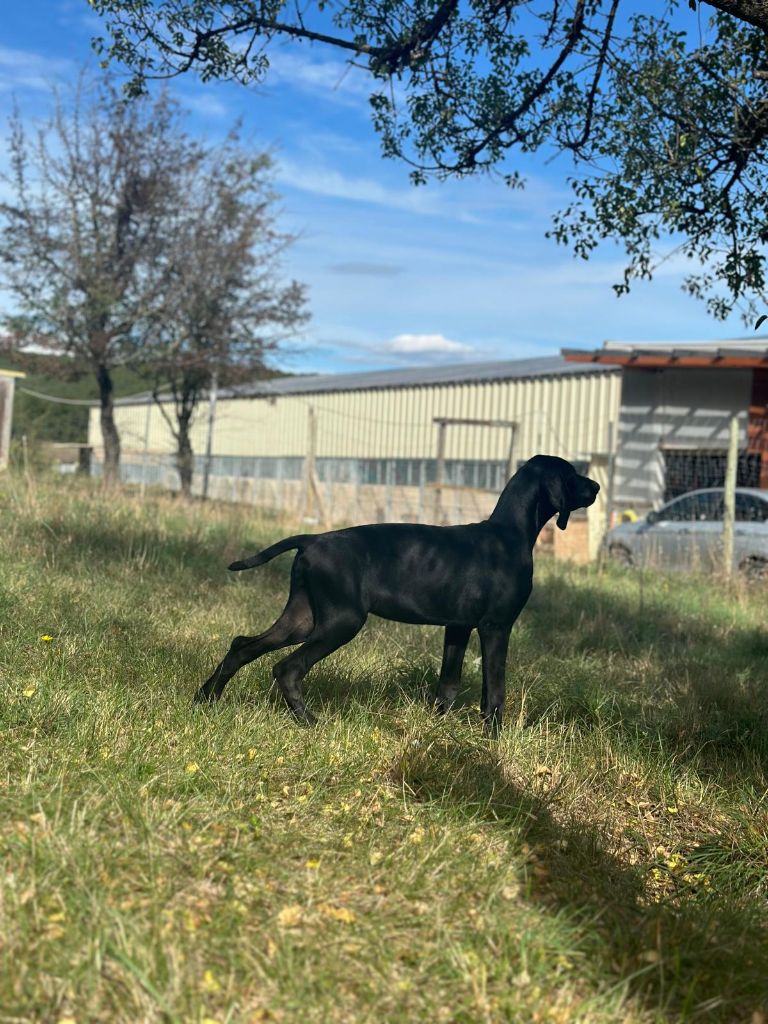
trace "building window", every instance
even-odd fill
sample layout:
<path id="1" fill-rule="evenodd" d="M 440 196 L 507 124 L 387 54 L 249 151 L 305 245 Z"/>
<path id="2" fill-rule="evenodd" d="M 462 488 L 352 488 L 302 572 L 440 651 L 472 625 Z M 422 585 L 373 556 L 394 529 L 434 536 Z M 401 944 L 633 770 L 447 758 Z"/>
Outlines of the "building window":
<path id="1" fill-rule="evenodd" d="M 664 502 L 668 501 L 689 491 L 703 488 L 724 486 L 727 457 L 727 453 L 722 450 L 682 449 L 671 449 L 667 448 L 663 450 L 665 465 L 665 479 Z M 743 452 L 739 454 L 736 485 L 740 487 L 760 487 L 760 454 Z"/>

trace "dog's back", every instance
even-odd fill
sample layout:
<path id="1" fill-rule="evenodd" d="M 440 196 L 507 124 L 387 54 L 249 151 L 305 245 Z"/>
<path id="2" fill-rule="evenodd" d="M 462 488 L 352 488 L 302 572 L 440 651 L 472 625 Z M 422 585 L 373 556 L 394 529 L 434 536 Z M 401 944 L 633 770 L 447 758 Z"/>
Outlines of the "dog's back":
<path id="1" fill-rule="evenodd" d="M 316 536 L 297 557 L 297 566 L 311 594 L 314 589 L 325 591 L 329 585 L 357 603 L 361 610 L 389 619 L 419 624 L 477 623 L 489 605 L 496 605 L 517 588 L 516 579 L 524 586 L 530 583 L 531 561 L 520 555 L 524 550 L 511 530 L 503 530 L 486 522 L 454 527 L 441 527 L 413 524 L 380 524 L 348 528 Z"/>

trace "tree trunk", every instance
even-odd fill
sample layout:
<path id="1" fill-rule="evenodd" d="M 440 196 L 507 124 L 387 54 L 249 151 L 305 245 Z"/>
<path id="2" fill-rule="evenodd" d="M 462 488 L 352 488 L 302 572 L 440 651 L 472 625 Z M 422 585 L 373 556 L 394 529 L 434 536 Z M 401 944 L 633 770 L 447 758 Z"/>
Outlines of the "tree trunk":
<path id="1" fill-rule="evenodd" d="M 113 386 L 107 367 L 99 366 L 97 373 L 101 404 L 100 419 L 104 451 L 104 484 L 108 487 L 114 486 L 119 482 L 120 440 L 114 420 Z"/>
<path id="2" fill-rule="evenodd" d="M 191 496 L 191 491 L 194 467 L 194 456 L 190 436 L 190 414 L 180 414 L 178 418 L 177 451 L 176 456 L 176 464 L 180 479 L 181 495 L 187 498 Z"/>

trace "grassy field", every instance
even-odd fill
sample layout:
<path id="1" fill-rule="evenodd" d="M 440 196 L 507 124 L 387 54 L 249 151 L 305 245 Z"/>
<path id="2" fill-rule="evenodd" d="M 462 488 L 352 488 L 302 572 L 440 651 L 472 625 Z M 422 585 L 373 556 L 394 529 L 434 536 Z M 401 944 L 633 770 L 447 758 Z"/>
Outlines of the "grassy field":
<path id="1" fill-rule="evenodd" d="M 281 532 L 248 511 L 104 497 L 87 487 L 32 484 L 8 477 L 0 482 L 0 1022 L 396 1022 L 719 1021 L 761 1024 L 768 1018 L 768 648 L 765 588 L 751 592 L 702 581 L 539 564 L 533 597 L 512 635 L 506 727 L 498 743 L 483 737 L 476 708 L 481 684 L 476 645 L 469 649 L 460 709 L 441 720 L 428 707 L 439 665 L 440 632 L 372 620 L 357 640 L 314 669 L 308 679 L 309 706 L 323 719 L 314 731 L 295 726 L 271 690 L 271 656 L 240 673 L 216 708 L 193 708 L 190 697 L 237 633 L 260 631 L 276 616 L 286 595 L 290 556 L 233 579 L 224 566 Z"/>

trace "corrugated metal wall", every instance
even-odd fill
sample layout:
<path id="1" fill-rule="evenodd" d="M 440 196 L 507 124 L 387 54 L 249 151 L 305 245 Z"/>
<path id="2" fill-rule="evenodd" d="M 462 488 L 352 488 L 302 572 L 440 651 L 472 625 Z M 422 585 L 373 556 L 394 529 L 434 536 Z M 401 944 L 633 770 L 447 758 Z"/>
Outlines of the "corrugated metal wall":
<path id="1" fill-rule="evenodd" d="M 585 458 L 608 450 L 608 424 L 618 419 L 621 373 L 612 373 L 578 374 L 502 381 L 392 388 L 218 401 L 213 454 L 225 456 L 303 456 L 307 453 L 309 408 L 314 407 L 317 424 L 317 456 L 340 458 L 435 458 L 437 439 L 434 417 L 514 420 L 518 424 L 514 460 L 525 459 L 540 451 L 569 458 Z M 143 451 L 147 426 L 150 453 L 172 452 L 175 446 L 167 424 L 156 406 L 117 406 L 116 421 L 125 454 Z M 509 448 L 509 431 L 498 428 L 451 425 L 446 434 L 446 459 L 506 460 Z M 197 454 L 204 452 L 208 405 L 202 402 L 194 422 L 191 441 Z M 101 440 L 97 409 L 90 412 L 89 441 L 99 451 Z"/>

